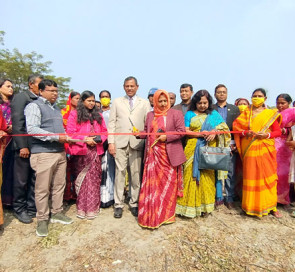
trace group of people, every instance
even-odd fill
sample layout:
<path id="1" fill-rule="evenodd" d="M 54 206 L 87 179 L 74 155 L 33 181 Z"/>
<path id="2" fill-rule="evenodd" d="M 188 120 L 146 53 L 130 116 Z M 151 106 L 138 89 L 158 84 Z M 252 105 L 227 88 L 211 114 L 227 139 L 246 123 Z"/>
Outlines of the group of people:
<path id="1" fill-rule="evenodd" d="M 101 208 L 114 206 L 114 218 L 121 218 L 126 201 L 132 215 L 138 218 L 138 224 L 144 228 L 156 229 L 163 224 L 174 223 L 176 215 L 192 218 L 199 216 L 206 217 L 215 209 L 225 204 L 229 210 L 234 208 L 234 201 L 241 200 L 243 209 L 246 214 L 259 217 L 271 213 L 278 218 L 282 216 L 277 209 L 277 203 L 288 206 L 294 201 L 295 163 L 295 109 L 289 94 L 280 94 L 276 99 L 277 107 L 273 110 L 266 105 L 267 98 L 265 90 L 260 88 L 253 91 L 250 102 L 245 98 L 238 98 L 234 105 L 227 103 L 228 90 L 224 84 L 217 85 L 214 92 L 215 102 L 207 90 L 199 90 L 194 94 L 192 85 L 183 83 L 180 87 L 181 104 L 175 105 L 176 95 L 154 87 L 148 93 L 147 100 L 136 95 L 139 87 L 136 77 L 126 77 L 123 85 L 126 95 L 111 101 L 111 93 L 106 90 L 99 92 L 99 102 L 91 91 L 71 92 L 65 108 L 61 110 L 57 107 L 58 87 L 56 83 L 39 75 L 31 75 L 28 80 L 29 90 L 13 95 L 13 83 L 8 78 L 0 81 L 0 138 L 2 169 L 1 179 L 2 185 L 0 204 L 0 225 L 4 225 L 2 203 L 12 207 L 16 218 L 23 223 L 33 223 L 32 218 L 37 217 L 36 235 L 43 237 L 48 235 L 48 223 L 70 224 L 74 221 L 63 213 L 63 201 L 75 200 L 77 218 L 91 220 L 97 217 Z M 200 150 L 203 146 L 230 148 L 229 166 L 226 170 L 203 169 L 199 168 Z"/>

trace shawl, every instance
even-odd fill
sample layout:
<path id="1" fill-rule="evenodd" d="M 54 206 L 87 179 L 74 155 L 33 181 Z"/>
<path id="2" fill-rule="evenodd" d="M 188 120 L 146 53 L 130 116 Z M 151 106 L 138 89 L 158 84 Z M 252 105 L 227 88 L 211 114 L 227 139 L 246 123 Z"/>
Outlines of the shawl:
<path id="1" fill-rule="evenodd" d="M 224 120 L 219 113 L 215 110 L 213 110 L 207 117 L 204 122 L 200 131 L 211 131 L 216 128 L 219 124 L 224 123 Z M 193 176 L 198 182 L 200 179 L 200 171 L 198 166 L 199 164 L 199 148 L 206 145 L 206 141 L 205 138 L 198 138 L 197 143 L 194 154 L 193 167 Z"/>

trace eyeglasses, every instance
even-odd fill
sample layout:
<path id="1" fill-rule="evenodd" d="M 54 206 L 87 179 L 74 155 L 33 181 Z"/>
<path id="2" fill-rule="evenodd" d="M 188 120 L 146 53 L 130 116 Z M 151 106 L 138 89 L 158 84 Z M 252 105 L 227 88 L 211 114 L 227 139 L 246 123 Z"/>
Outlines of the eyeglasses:
<path id="1" fill-rule="evenodd" d="M 228 92 L 224 91 L 217 91 L 216 94 L 226 94 Z"/>

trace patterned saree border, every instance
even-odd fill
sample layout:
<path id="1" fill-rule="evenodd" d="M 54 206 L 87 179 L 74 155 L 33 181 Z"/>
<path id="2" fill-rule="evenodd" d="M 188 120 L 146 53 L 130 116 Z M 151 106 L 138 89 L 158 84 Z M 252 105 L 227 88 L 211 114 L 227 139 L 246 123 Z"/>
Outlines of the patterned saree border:
<path id="1" fill-rule="evenodd" d="M 138 224 L 140 227 L 150 229 L 156 229 L 165 224 L 168 225 L 166 224 L 171 224 L 175 222 L 175 212 L 173 216 L 172 216 L 168 219 L 163 222 L 157 226 L 155 227 L 146 226 L 139 223 Z M 174 220 L 172 221 L 169 220 Z"/>

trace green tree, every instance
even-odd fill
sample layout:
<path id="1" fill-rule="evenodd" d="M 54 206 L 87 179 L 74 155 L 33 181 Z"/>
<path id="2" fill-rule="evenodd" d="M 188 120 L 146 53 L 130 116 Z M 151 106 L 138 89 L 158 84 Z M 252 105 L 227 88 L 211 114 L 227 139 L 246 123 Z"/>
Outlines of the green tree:
<path id="1" fill-rule="evenodd" d="M 41 74 L 45 77 L 56 81 L 59 87 L 59 95 L 58 104 L 60 107 L 64 107 L 66 103 L 69 92 L 72 91 L 69 86 L 71 78 L 69 77 L 58 77 L 52 74 L 52 70 L 50 69 L 51 61 L 43 61 L 43 56 L 34 51 L 30 53 L 22 54 L 18 49 L 14 48 L 12 51 L 8 49 L 2 48 L 0 50 L 0 78 L 8 78 L 13 81 L 14 88 L 14 92 L 17 93 L 27 89 L 28 85 L 28 75 L 35 73 Z M 4 31 L 0 31 L 0 45 L 4 46 L 4 37 L 5 33 Z"/>

